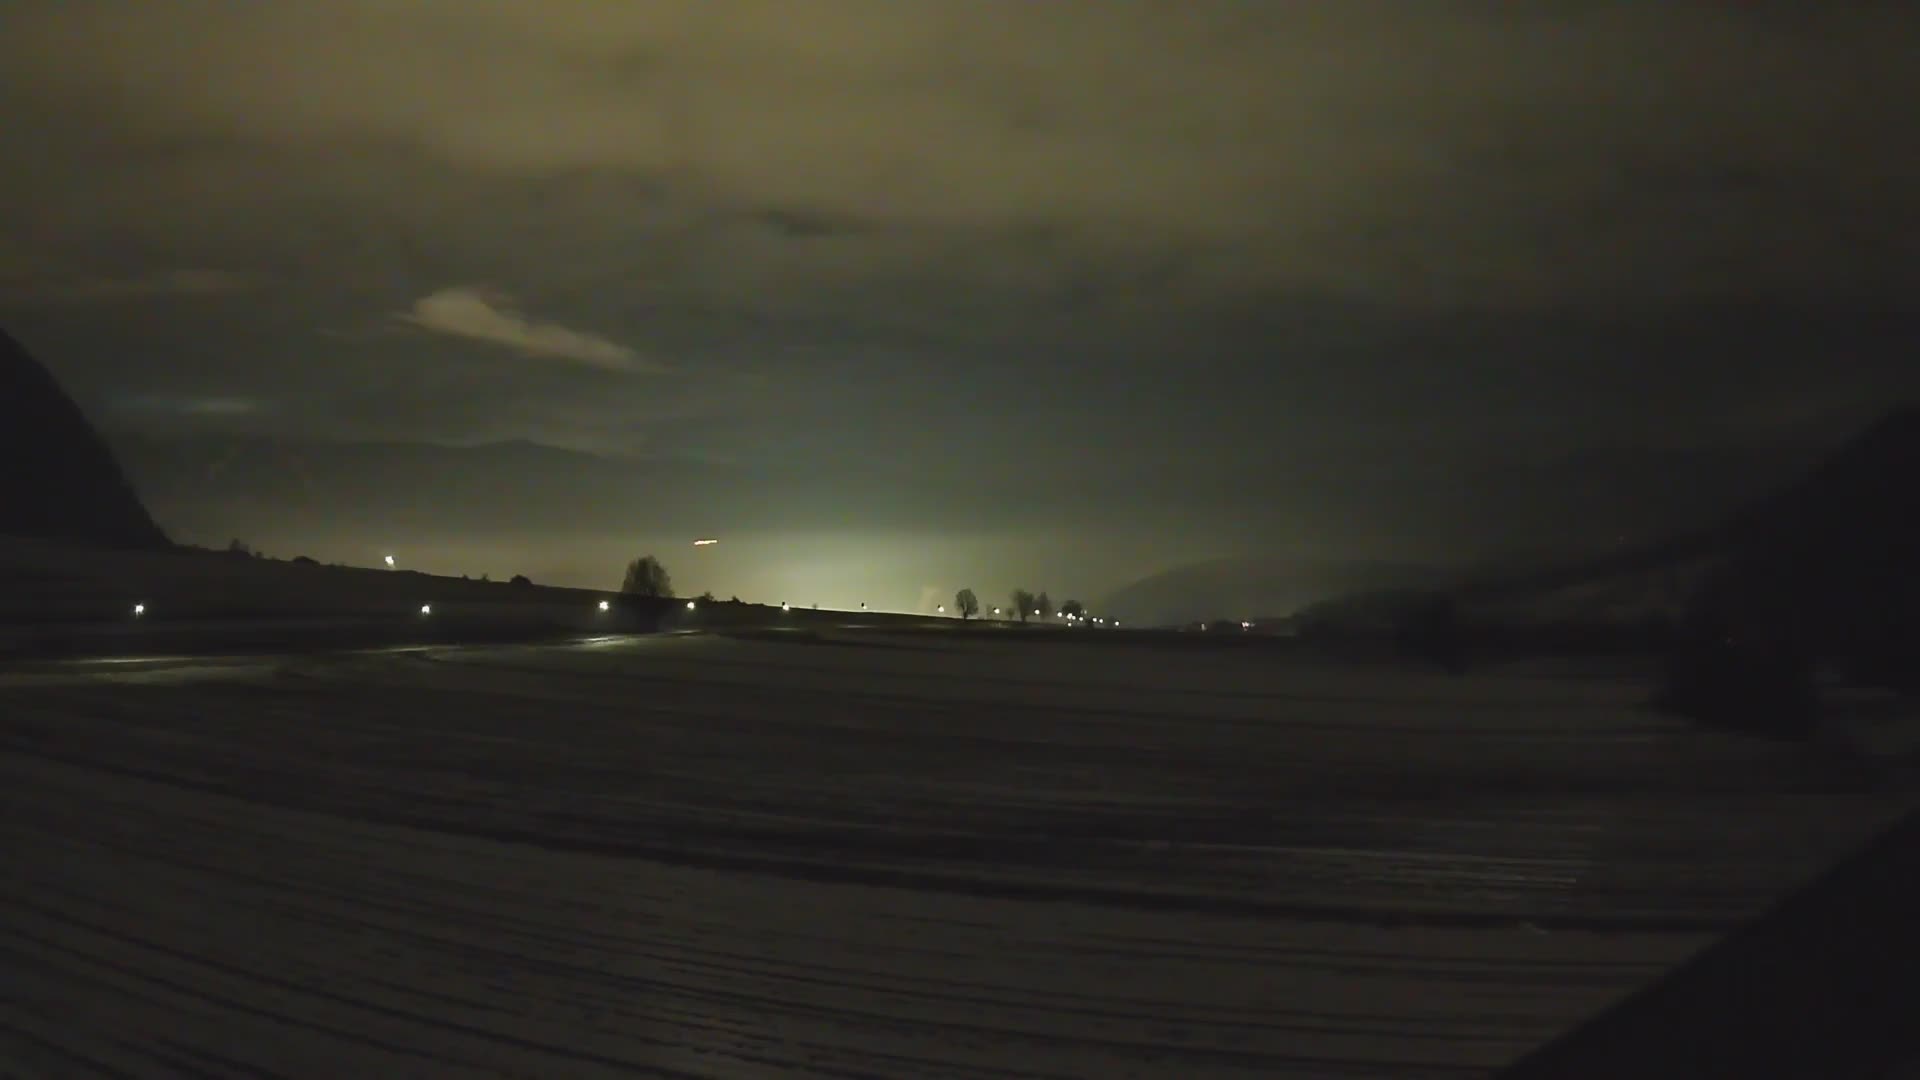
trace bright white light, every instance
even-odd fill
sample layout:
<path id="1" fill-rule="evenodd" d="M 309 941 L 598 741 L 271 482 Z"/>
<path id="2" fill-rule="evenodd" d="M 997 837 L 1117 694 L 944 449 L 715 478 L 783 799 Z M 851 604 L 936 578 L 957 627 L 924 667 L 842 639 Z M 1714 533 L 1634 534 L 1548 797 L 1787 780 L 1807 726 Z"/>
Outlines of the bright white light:
<path id="1" fill-rule="evenodd" d="M 710 546 L 718 543 L 718 540 L 714 538 L 701 538 L 693 541 L 694 546 Z"/>
<path id="2" fill-rule="evenodd" d="M 686 606 L 687 610 L 694 610 L 696 606 L 696 602 L 693 600 L 688 600 Z"/>
<path id="3" fill-rule="evenodd" d="M 1037 609 L 1032 613 L 1036 617 L 1041 617 L 1041 612 Z"/>
<path id="4" fill-rule="evenodd" d="M 937 613 L 945 613 L 945 606 L 940 604 L 937 608 Z"/>
<path id="5" fill-rule="evenodd" d="M 132 608 L 132 612 L 135 617 L 143 616 L 146 609 L 144 603 L 135 603 Z"/>
<path id="6" fill-rule="evenodd" d="M 790 610 L 790 605 L 784 601 L 781 606 L 781 610 L 785 612 Z"/>
<path id="7" fill-rule="evenodd" d="M 993 607 L 992 612 L 995 616 L 999 616 L 1002 612 L 1001 607 Z"/>
<path id="8" fill-rule="evenodd" d="M 1253 624 L 1249 621 L 1244 621 L 1244 619 L 1241 623 L 1242 630 L 1250 629 Z"/>
<path id="9" fill-rule="evenodd" d="M 423 604 L 420 609 L 420 614 L 424 616 L 431 614 L 431 604 Z"/>
<path id="10" fill-rule="evenodd" d="M 610 610 L 610 602 L 606 600 L 601 600 L 598 604 L 598 610 L 602 612 L 606 612 Z"/>
<path id="11" fill-rule="evenodd" d="M 384 556 L 384 564 L 390 568 L 394 567 L 395 563 L 395 559 L 393 555 L 389 554 Z"/>

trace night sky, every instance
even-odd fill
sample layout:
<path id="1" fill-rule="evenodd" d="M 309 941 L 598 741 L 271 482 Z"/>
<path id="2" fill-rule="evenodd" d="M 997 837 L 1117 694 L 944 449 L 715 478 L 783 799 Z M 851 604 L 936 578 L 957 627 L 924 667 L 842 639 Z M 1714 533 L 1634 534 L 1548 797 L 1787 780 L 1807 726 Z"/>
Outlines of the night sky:
<path id="1" fill-rule="evenodd" d="M 1015 2 L 916 0 L 276 0 L 270 3 L 0 0 L 0 320 L 59 376 L 127 457 L 162 522 L 181 538 L 368 563 L 393 546 L 427 569 L 611 586 L 625 558 L 655 550 L 682 586 L 762 600 L 914 609 L 970 584 L 991 604 L 1017 584 L 1094 601 L 1135 578 L 1202 559 L 1452 561 L 1640 536 L 1706 516 L 1920 388 L 1920 19 L 1902 3 Z M 473 483 L 403 485 L 419 449 L 396 442 L 469 446 Z M 286 483 L 235 489 L 233 458 L 283 471 Z"/>

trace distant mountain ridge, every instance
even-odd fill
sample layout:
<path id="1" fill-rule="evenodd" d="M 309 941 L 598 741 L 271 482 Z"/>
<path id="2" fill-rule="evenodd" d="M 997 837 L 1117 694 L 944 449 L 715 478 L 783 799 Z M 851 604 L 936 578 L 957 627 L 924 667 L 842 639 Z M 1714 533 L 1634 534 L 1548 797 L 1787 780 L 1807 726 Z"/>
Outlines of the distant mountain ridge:
<path id="1" fill-rule="evenodd" d="M 1451 579 L 1442 567 L 1377 561 L 1307 560 L 1256 557 L 1233 557 L 1186 565 L 1143 578 L 1104 597 L 1095 610 L 1136 625 L 1173 625 L 1200 619 L 1261 619 L 1288 614 L 1326 595 L 1389 588 L 1434 587 Z"/>
<path id="2" fill-rule="evenodd" d="M 1349 530 L 1377 530 L 1401 548 L 1427 549 L 1408 560 L 1311 558 L 1259 555 L 1186 564 L 1150 575 L 1111 593 L 1102 606 L 1120 616 L 1168 624 L 1215 618 L 1266 618 L 1363 595 L 1369 611 L 1379 609 L 1381 595 L 1467 587 L 1489 594 L 1523 593 L 1586 580 L 1601 572 L 1619 574 L 1664 565 L 1700 548 L 1725 518 L 1819 458 L 1820 447 L 1794 439 L 1741 445 L 1645 447 L 1599 445 L 1543 458 L 1490 456 L 1426 475 L 1434 490 L 1385 514 L 1355 513 Z M 1383 485 L 1380 462 L 1368 462 L 1342 481 L 1359 490 Z M 1478 540 L 1478 556 L 1456 555 L 1463 539 Z"/>
<path id="3" fill-rule="evenodd" d="M 0 330 L 0 534 L 132 548 L 164 548 L 169 542 L 152 518 L 110 448 L 48 370 L 8 334 Z"/>
<path id="4" fill-rule="evenodd" d="M 1892 412 L 1771 493 L 1747 502 L 1713 524 L 1617 551 L 1509 572 L 1483 571 L 1431 590 L 1360 591 L 1316 605 L 1305 616 L 1338 625 L 1382 626 L 1441 592 L 1452 597 L 1468 621 L 1508 625 L 1548 622 L 1597 624 L 1698 617 L 1707 608 L 1726 625 L 1773 628 L 1767 632 L 1808 641 L 1808 648 L 1894 653 L 1920 664 L 1920 407 L 1905 406 Z"/>

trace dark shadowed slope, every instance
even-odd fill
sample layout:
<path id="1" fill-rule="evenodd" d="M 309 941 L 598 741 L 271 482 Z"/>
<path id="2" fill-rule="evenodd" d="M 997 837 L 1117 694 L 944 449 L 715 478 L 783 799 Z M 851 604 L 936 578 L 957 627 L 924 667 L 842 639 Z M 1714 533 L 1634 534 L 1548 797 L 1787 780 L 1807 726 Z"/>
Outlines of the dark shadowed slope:
<path id="1" fill-rule="evenodd" d="M 121 547 L 161 547 L 168 541 L 149 515 L 104 441 L 48 371 L 9 335 L 0 330 L 0 463 L 0 534 L 78 541 Z"/>
<path id="2" fill-rule="evenodd" d="M 1836 453 L 1796 484 L 1737 518 L 1728 532 L 1728 557 L 1695 599 L 1690 613 L 1696 621 L 1780 636 L 1807 654 L 1838 661 L 1858 676 L 1920 685 L 1920 563 L 1914 556 L 1920 548 L 1920 408 L 1906 407 L 1889 415 Z"/>
<path id="3" fill-rule="evenodd" d="M 1920 962 L 1920 925 L 1913 916 L 1920 894 L 1920 814 L 1890 829 L 1864 851 L 1779 905 L 1767 917 L 1723 940 L 1654 985 L 1500 1073 L 1502 1080 L 1579 1080 L 1583 1078 L 1821 1077 L 1865 1080 L 1915 1075 L 1920 1066 L 1920 1031 L 1914 1027 L 1914 965 Z"/>

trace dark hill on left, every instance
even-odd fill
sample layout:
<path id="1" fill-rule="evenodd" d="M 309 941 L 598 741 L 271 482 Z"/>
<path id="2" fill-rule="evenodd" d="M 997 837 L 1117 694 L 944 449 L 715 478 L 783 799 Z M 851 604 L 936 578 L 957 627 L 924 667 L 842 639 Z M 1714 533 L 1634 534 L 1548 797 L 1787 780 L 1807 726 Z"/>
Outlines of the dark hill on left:
<path id="1" fill-rule="evenodd" d="M 149 514 L 105 442 L 49 372 L 6 332 L 0 329 L 0 535 L 78 542 L 117 548 L 164 548 L 169 542 Z"/>

